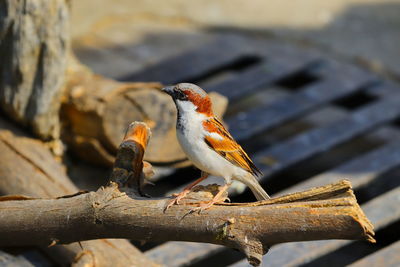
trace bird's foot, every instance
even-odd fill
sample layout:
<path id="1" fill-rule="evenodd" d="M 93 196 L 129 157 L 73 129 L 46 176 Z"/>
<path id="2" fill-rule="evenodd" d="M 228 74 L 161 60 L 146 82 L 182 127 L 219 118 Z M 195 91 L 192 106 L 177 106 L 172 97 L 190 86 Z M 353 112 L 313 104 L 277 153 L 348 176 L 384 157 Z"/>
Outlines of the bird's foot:
<path id="1" fill-rule="evenodd" d="M 211 201 L 199 204 L 199 206 L 190 210 L 190 213 L 192 213 L 196 212 L 201 213 L 201 212 L 210 208 L 215 204 L 222 203 L 227 199 L 229 200 L 230 199 L 226 197 L 224 198 L 213 198 Z"/>
<path id="2" fill-rule="evenodd" d="M 177 194 L 172 194 L 173 199 L 169 201 L 168 205 L 165 207 L 164 212 L 166 211 L 172 206 L 176 204 L 177 205 L 179 205 L 180 200 L 184 198 L 184 197 L 191 191 L 186 189 L 181 192 Z"/>

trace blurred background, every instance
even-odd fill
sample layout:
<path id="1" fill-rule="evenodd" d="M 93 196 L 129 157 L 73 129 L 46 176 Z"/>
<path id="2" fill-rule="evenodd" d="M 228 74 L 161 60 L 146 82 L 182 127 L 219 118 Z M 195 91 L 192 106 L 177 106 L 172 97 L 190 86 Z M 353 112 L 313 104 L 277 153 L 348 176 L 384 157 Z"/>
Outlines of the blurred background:
<path id="1" fill-rule="evenodd" d="M 155 5 L 154 1 L 102 0 L 96 1 L 87 0 L 83 1 L 72 1 L 72 20 L 71 31 L 76 50 L 94 47 L 103 48 L 121 45 L 137 45 L 137 53 L 131 71 L 135 69 L 136 64 L 150 62 L 155 55 L 154 46 L 162 46 L 162 36 L 171 33 L 182 35 L 181 39 L 174 39 L 173 46 L 165 42 L 164 53 L 174 53 L 190 45 L 195 46 L 213 32 L 221 32 L 231 29 L 235 34 L 256 33 L 260 36 L 279 38 L 313 46 L 333 54 L 344 56 L 363 62 L 367 62 L 378 70 L 385 70 L 390 73 L 398 75 L 400 71 L 399 56 L 399 1 L 373 0 L 342 0 L 324 1 L 296 0 L 285 3 L 277 0 L 264 1 L 256 0 L 250 3 L 241 0 L 225 1 L 163 1 Z M 146 39 L 153 37 L 151 46 L 145 47 Z M 164 54 L 156 55 L 161 58 Z"/>
<path id="2" fill-rule="evenodd" d="M 199 177 L 199 171 L 192 167 L 181 151 L 175 137 L 175 109 L 170 99 L 158 90 L 164 85 L 192 81 L 211 93 L 215 111 L 224 121 L 237 141 L 241 144 L 264 174 L 260 181 L 269 194 L 279 195 L 346 179 L 352 182 L 359 203 L 375 227 L 377 244 L 355 241 L 335 240 L 281 244 L 273 247 L 263 260 L 263 266 L 399 266 L 400 236 L 400 89 L 400 1 L 370 0 L 334 0 L 328 1 L 306 0 L 280 1 L 243 0 L 197 1 L 173 0 L 168 1 L 122 0 L 52 0 L 61 4 L 49 10 L 64 10 L 56 17 L 70 24 L 57 30 L 64 38 L 60 73 L 65 74 L 62 89 L 54 101 L 60 105 L 53 111 L 56 121 L 50 131 L 44 131 L 29 111 L 18 118 L 16 110 L 20 105 L 9 104 L 2 93 L 3 112 L 0 122 L 1 131 L 11 131 L 14 137 L 1 137 L 10 144 L 21 144 L 21 137 L 41 142 L 40 154 L 46 164 L 57 166 L 57 172 L 32 159 L 35 169 L 45 170 L 48 176 L 59 176 L 63 173 L 65 181 L 71 179 L 75 185 L 48 193 L 38 192 L 51 186 L 42 181 L 40 189 L 23 187 L 0 182 L 0 194 L 23 194 L 49 197 L 75 192 L 76 188 L 94 190 L 107 182 L 116 151 L 127 125 L 134 120 L 145 121 L 152 129 L 153 135 L 144 158 L 154 166 L 155 174 L 151 179 L 155 186 L 146 186 L 144 191 L 153 196 L 164 196 L 180 190 L 185 184 Z M 249 266 L 241 253 L 215 245 L 183 242 L 148 243 L 132 242 L 151 260 L 165 266 Z M 29 248 L 25 250 L 5 252 L 23 257 L 36 266 L 50 266 L 70 263 L 71 258 L 60 260 L 54 250 Z M 235 184 L 231 190 L 232 201 L 254 201 L 253 196 L 240 184 Z M 39 98 L 46 87 L 33 82 L 32 99 Z M 0 178 L 12 177 L 7 168 L 0 168 Z M 0 46 L 5 52 L 8 48 L 5 33 Z M 212 177 L 203 183 L 221 183 L 220 179 Z M 37 112 L 36 104 L 28 105 L 27 110 Z M 0 58 L 7 63 L 7 53 L 2 52 Z M 7 79 L 0 79 L 0 84 L 7 84 Z M 68 12 L 62 6 L 68 4 Z M 23 179 L 16 174 L 15 179 Z"/>

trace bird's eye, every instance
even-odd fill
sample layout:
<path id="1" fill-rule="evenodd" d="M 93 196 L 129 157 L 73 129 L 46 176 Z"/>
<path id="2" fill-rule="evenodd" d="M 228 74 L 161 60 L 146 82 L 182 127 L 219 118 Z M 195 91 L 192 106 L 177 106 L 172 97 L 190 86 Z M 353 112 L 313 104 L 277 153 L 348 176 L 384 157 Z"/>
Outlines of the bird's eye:
<path id="1" fill-rule="evenodd" d="M 180 90 L 176 90 L 175 93 L 175 97 L 176 99 L 184 101 L 188 99 L 186 94 L 184 93 Z"/>

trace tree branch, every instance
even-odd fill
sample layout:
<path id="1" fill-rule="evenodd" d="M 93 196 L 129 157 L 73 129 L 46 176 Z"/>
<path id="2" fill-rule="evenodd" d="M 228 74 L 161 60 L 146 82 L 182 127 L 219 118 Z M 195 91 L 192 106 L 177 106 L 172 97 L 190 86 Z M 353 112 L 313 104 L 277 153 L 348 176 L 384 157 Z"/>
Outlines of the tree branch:
<path id="1" fill-rule="evenodd" d="M 101 238 L 127 238 L 137 240 L 165 241 L 169 240 L 192 241 L 220 244 L 243 251 L 252 262 L 258 262 L 271 245 L 284 242 L 329 239 L 364 239 L 373 242 L 373 234 L 372 227 L 357 204 L 348 181 L 342 181 L 338 183 L 275 199 L 255 204 L 227 205 L 218 205 L 200 214 L 189 214 L 193 202 L 203 201 L 213 196 L 202 191 L 190 193 L 191 203 L 173 207 L 163 214 L 163 210 L 169 199 L 148 200 L 119 191 L 117 184 L 113 183 L 97 191 L 66 198 L 52 199 L 26 199 L 15 200 L 5 199 L 0 202 L 0 246 L 41 245 L 50 245 L 54 240 L 58 243 L 64 243 Z M 213 185 L 202 189 L 209 192 Z M 289 203 L 281 203 L 289 198 L 293 200 Z M 319 200 L 301 201 L 314 198 Z"/>
<path id="2" fill-rule="evenodd" d="M 140 162 L 150 133 L 142 123 L 136 123 L 131 125 L 123 142 L 120 147 L 111 182 L 108 186 L 97 191 L 55 199 L 0 198 L 0 246 L 41 245 L 48 245 L 53 242 L 64 243 L 101 238 L 127 238 L 137 240 L 165 241 L 171 240 L 205 242 L 224 245 L 244 252 L 252 265 L 258 265 L 270 246 L 284 242 L 329 239 L 364 239 L 374 243 L 372 226 L 358 205 L 348 181 L 341 182 L 260 202 L 216 205 L 200 214 L 190 212 L 194 205 L 212 198 L 218 185 L 200 186 L 186 198 L 182 205 L 172 207 L 164 214 L 164 208 L 170 199 L 148 199 L 140 196 L 137 190 L 131 190 L 140 187 L 138 180 L 144 177 L 141 169 Z"/>
<path id="3" fill-rule="evenodd" d="M 21 194 L 37 198 L 53 198 L 58 196 L 74 194 L 78 192 L 78 188 L 73 184 L 65 173 L 65 170 L 61 164 L 55 160 L 48 148 L 40 141 L 27 137 L 15 127 L 0 118 L 0 195 L 11 194 Z M 155 266 L 155 264 L 148 259 L 136 248 L 127 240 L 116 240 L 102 239 L 83 242 L 81 242 L 82 248 L 79 244 L 75 243 L 62 246 L 55 246 L 47 247 L 50 243 L 41 248 L 60 265 L 71 265 L 75 267 L 82 266 L 139 266 Z M 36 225 L 36 229 L 41 226 Z M 53 244 L 57 244 L 56 240 Z M 15 196 L 10 198 L 15 199 Z"/>

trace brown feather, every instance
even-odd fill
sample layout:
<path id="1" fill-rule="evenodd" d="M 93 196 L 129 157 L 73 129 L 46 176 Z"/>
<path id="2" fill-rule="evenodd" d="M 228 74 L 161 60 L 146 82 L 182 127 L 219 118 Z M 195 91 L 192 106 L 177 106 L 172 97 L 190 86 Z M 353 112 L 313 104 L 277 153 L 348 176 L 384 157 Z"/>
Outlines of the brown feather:
<path id="1" fill-rule="evenodd" d="M 255 176 L 260 176 L 261 172 L 254 164 L 246 153 L 240 145 L 236 142 L 225 128 L 222 123 L 215 118 L 211 118 L 203 122 L 203 126 L 206 131 L 217 133 L 225 139 L 220 140 L 216 139 L 211 136 L 206 136 L 205 141 L 211 148 L 226 159 L 237 166 L 242 168 Z"/>
<path id="2" fill-rule="evenodd" d="M 187 96 L 189 100 L 190 101 L 197 107 L 196 111 L 200 113 L 204 114 L 209 117 L 213 116 L 212 108 L 212 104 L 209 96 L 208 95 L 202 96 L 197 93 L 196 93 L 191 90 L 183 90 L 183 91 Z"/>

